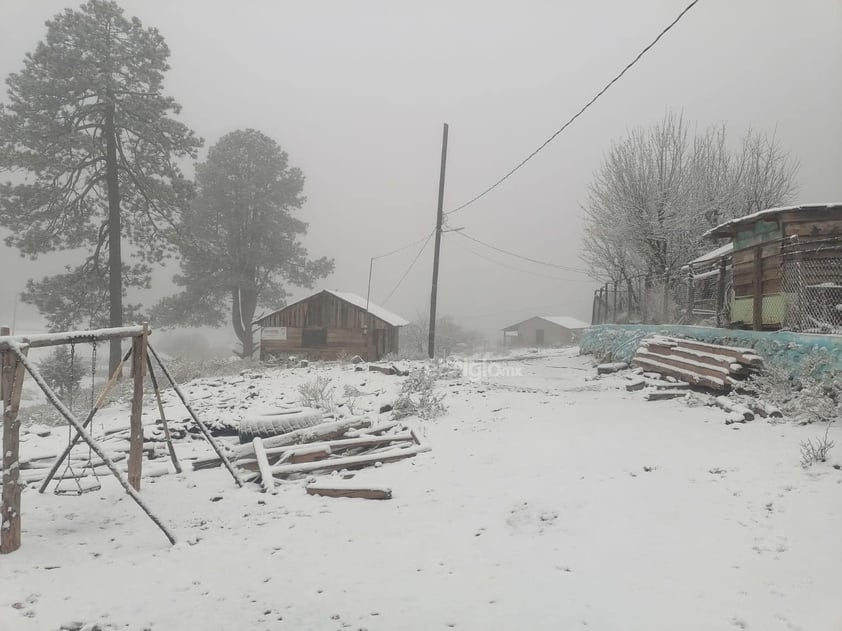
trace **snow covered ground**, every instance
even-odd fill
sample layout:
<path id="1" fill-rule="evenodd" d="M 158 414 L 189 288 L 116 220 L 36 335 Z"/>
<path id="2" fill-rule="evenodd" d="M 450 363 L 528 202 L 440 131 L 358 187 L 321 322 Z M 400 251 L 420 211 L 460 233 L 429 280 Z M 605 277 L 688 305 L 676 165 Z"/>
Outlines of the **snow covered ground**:
<path id="1" fill-rule="evenodd" d="M 473 372 L 484 380 L 453 379 L 439 382 L 449 413 L 435 421 L 409 420 L 433 451 L 405 461 L 359 471 L 354 480 L 393 489 L 392 501 L 318 498 L 304 494 L 304 480 L 284 483 L 276 495 L 261 494 L 256 484 L 239 490 L 223 468 L 144 479 L 142 495 L 174 532 L 180 541 L 173 548 L 112 479 L 99 492 L 68 498 L 26 490 L 23 497 L 23 547 L 0 560 L 0 628 L 4 631 L 55 630 L 74 621 L 100 625 L 101 629 L 206 630 L 592 629 L 633 631 L 734 629 L 827 631 L 842 629 L 842 472 L 831 465 L 842 462 L 842 446 L 826 462 L 805 470 L 800 467 L 799 441 L 819 435 L 819 428 L 756 422 L 726 427 L 722 409 L 688 406 L 680 400 L 651 402 L 621 389 L 622 375 L 595 379 L 591 359 L 563 349 L 542 357 L 478 366 Z M 394 398 L 402 378 L 354 371 L 350 364 L 267 370 L 260 375 L 197 381 L 185 387 L 203 418 L 239 418 L 245 408 L 264 409 L 297 399 L 297 385 L 324 373 L 334 379 L 340 396 L 346 383 L 366 392 L 384 391 L 358 401 L 373 410 Z M 48 439 L 29 435 L 20 452 L 59 450 L 65 433 L 56 430 Z M 127 405 L 114 405 L 101 413 L 105 425 L 128 422 Z M 206 442 L 188 441 L 176 444 L 181 456 L 211 455 Z M 173 419 L 187 416 L 168 396 Z M 830 436 L 842 444 L 842 428 L 834 426 Z M 147 401 L 148 420 L 158 417 Z"/>

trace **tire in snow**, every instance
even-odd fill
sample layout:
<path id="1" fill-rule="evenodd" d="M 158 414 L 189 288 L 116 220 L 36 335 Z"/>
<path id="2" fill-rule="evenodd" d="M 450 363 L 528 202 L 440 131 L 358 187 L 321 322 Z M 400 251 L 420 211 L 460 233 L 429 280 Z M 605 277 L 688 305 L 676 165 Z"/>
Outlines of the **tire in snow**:
<path id="1" fill-rule="evenodd" d="M 256 437 L 265 438 L 280 435 L 322 423 L 322 414 L 319 410 L 311 408 L 294 408 L 244 419 L 239 422 L 239 443 L 251 442 Z"/>

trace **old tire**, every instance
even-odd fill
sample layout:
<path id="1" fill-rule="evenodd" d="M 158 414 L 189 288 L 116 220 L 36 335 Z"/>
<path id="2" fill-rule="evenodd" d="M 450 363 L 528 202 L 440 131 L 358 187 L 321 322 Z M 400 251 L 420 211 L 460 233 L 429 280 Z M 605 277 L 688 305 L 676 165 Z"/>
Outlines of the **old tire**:
<path id="1" fill-rule="evenodd" d="M 244 419 L 240 421 L 239 430 L 239 443 L 251 442 L 256 437 L 265 438 L 285 434 L 297 430 L 306 428 L 321 423 L 323 419 L 321 411 L 311 408 L 296 408 Z"/>

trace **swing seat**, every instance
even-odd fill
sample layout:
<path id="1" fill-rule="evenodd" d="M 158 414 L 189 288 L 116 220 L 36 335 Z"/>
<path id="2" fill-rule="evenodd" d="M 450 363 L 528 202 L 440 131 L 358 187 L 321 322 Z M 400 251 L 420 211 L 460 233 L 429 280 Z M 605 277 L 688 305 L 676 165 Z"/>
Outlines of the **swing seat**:
<path id="1" fill-rule="evenodd" d="M 54 489 L 54 494 L 62 496 L 77 496 L 102 489 L 101 481 L 96 477 L 85 475 L 80 476 L 75 475 L 63 477 Z M 75 486 L 71 485 L 63 486 L 64 482 L 71 479 L 75 481 Z"/>

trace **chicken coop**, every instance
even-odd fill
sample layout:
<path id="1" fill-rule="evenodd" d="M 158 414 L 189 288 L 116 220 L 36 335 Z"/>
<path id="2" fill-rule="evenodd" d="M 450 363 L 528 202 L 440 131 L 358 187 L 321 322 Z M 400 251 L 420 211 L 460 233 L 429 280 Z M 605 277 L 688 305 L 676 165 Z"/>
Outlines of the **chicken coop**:
<path id="1" fill-rule="evenodd" d="M 705 234 L 712 238 L 728 238 L 732 247 L 732 281 L 729 298 L 728 320 L 731 326 L 756 329 L 785 329 L 819 333 L 842 333 L 842 203 L 808 204 L 767 209 L 723 223 Z"/>

